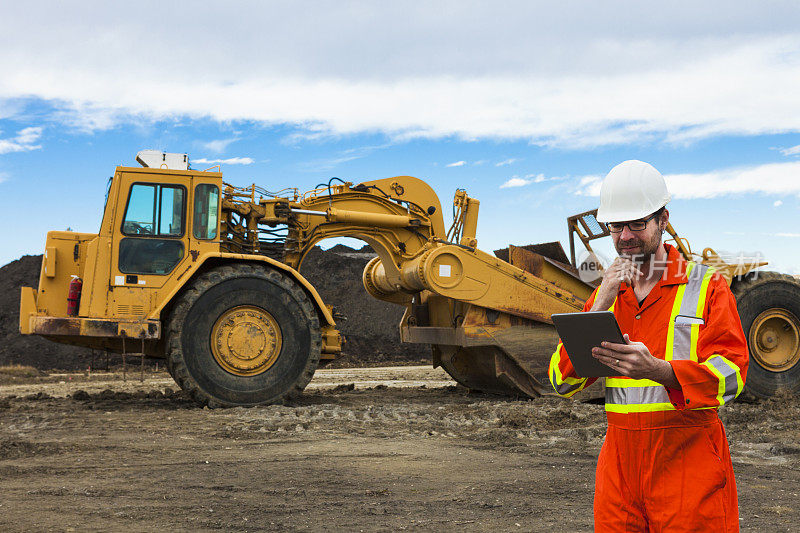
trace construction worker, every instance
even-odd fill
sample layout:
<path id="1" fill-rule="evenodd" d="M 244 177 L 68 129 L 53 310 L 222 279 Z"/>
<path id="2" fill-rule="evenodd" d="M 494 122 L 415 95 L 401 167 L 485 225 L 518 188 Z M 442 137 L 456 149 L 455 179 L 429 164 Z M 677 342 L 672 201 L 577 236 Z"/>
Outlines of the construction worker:
<path id="1" fill-rule="evenodd" d="M 743 390 L 748 362 L 747 348 L 734 297 L 724 279 L 711 268 L 685 260 L 676 248 L 661 242 L 670 216 L 665 206 L 671 198 L 662 175 L 648 163 L 632 160 L 614 166 L 602 183 L 597 220 L 607 224 L 619 255 L 605 271 L 601 283 L 586 303 L 583 311 L 612 310 L 624 334 L 625 344 L 605 343 L 593 349 L 593 356 L 618 372 L 618 376 L 606 378 L 605 408 L 608 422 L 607 434 L 598 459 L 594 505 L 595 532 L 686 531 L 739 532 L 737 493 L 726 435 L 716 408 L 734 399 Z M 560 342 L 548 366 L 551 383 L 560 396 L 570 397 L 597 379 L 578 377 Z"/>

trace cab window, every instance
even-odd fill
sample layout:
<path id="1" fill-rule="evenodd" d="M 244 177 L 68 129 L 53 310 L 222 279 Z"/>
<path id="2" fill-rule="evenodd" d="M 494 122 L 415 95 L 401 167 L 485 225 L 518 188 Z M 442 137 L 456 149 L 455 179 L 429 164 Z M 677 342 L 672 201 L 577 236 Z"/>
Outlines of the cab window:
<path id="1" fill-rule="evenodd" d="M 122 226 L 122 233 L 131 236 L 178 237 L 183 235 L 185 189 L 183 187 L 159 184 L 148 184 L 138 183 L 132 185 Z"/>
<path id="2" fill-rule="evenodd" d="M 195 187 L 193 213 L 193 234 L 196 239 L 214 239 L 217 235 L 219 196 L 219 190 L 217 186 L 210 184 L 201 184 Z"/>
<path id="3" fill-rule="evenodd" d="M 182 241 L 171 239 L 132 238 L 123 238 L 119 246 L 119 259 L 118 263 L 119 271 L 123 273 L 136 274 L 165 275 L 172 271 L 184 257 L 184 247 Z"/>

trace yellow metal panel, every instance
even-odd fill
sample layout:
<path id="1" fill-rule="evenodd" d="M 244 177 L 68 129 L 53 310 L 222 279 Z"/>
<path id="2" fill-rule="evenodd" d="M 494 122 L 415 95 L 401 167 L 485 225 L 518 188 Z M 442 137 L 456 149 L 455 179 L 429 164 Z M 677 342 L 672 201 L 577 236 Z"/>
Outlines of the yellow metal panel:
<path id="1" fill-rule="evenodd" d="M 95 271 L 98 261 L 98 245 L 100 241 L 99 237 L 95 236 L 95 238 L 91 240 L 86 244 L 84 253 L 86 257 L 85 258 L 83 273 L 83 285 L 82 294 L 80 302 L 79 316 L 91 316 L 90 311 L 93 297 L 95 294 L 93 284 L 95 280 Z M 103 299 L 105 302 L 105 294 L 102 294 Z"/>
<path id="2" fill-rule="evenodd" d="M 20 333 L 24 334 L 28 334 L 32 333 L 30 321 L 31 317 L 37 315 L 36 298 L 36 291 L 30 287 L 21 287 L 20 310 L 19 321 Z"/>
<path id="3" fill-rule="evenodd" d="M 209 172 L 197 170 L 190 170 L 186 171 L 173 169 L 161 169 L 145 167 L 130 167 L 118 166 L 115 171 L 119 173 L 123 172 L 133 174 L 152 174 L 171 175 L 183 177 L 184 179 L 192 177 L 213 178 L 222 178 L 222 172 Z"/>
<path id="4" fill-rule="evenodd" d="M 58 255 L 56 246 L 48 246 L 45 248 L 44 261 L 44 270 L 45 276 L 51 278 L 55 277 L 56 273 L 57 259 Z"/>
<path id="5" fill-rule="evenodd" d="M 68 287 L 73 275 L 81 277 L 83 273 L 81 268 L 85 263 L 85 259 L 80 255 L 80 251 L 86 242 L 95 237 L 95 234 L 58 231 L 52 231 L 47 234 L 46 248 L 46 256 L 43 260 L 37 296 L 37 306 L 40 311 L 51 316 L 66 316 Z M 78 249 L 78 257 L 75 256 L 76 245 Z"/>
<path id="6" fill-rule="evenodd" d="M 460 244 L 470 247 L 474 247 L 477 246 L 476 236 L 479 206 L 480 202 L 476 199 L 472 198 L 467 198 L 463 213 L 464 223 Z"/>
<path id="7" fill-rule="evenodd" d="M 150 310 L 150 298 L 154 291 L 148 290 L 144 287 L 113 287 L 109 294 L 109 299 L 111 300 L 110 311 L 110 315 L 114 317 L 143 317 L 149 314 Z"/>
<path id="8" fill-rule="evenodd" d="M 322 347 L 322 353 L 328 356 L 322 358 L 329 359 L 333 359 L 335 355 L 342 351 L 342 338 L 340 332 L 334 327 L 330 325 L 321 327 Z"/>

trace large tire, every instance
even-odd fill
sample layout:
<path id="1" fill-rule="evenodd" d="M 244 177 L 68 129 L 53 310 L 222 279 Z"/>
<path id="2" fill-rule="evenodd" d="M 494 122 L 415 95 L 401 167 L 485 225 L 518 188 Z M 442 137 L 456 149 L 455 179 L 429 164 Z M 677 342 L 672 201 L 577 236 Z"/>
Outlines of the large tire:
<path id="1" fill-rule="evenodd" d="M 320 358 L 321 344 L 319 320 L 314 307 L 307 295 L 296 283 L 275 270 L 247 264 L 238 264 L 218 267 L 203 274 L 191 283 L 178 299 L 169 317 L 167 337 L 169 370 L 178 385 L 200 404 L 212 407 L 248 406 L 283 402 L 300 394 L 312 378 Z M 249 358 L 254 361 L 253 368 L 248 368 Z"/>
<path id="2" fill-rule="evenodd" d="M 778 391 L 800 392 L 800 282 L 791 276 L 774 272 L 758 272 L 745 279 L 735 280 L 731 287 L 736 299 L 741 322 L 747 339 L 750 356 L 746 387 L 753 395 L 763 398 L 774 396 Z"/>

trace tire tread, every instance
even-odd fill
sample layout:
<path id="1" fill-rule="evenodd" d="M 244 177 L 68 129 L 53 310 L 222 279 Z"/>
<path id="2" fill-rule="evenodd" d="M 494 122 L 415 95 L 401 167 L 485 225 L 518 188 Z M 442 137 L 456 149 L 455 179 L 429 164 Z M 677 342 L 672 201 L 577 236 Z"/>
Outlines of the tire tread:
<path id="1" fill-rule="evenodd" d="M 297 379 L 286 387 L 284 392 L 267 403 L 281 403 L 295 399 L 300 395 L 311 380 L 319 363 L 322 345 L 319 320 L 315 307 L 306 293 L 294 281 L 273 269 L 244 263 L 217 267 L 202 274 L 192 282 L 178 297 L 167 322 L 167 365 L 174 380 L 197 403 L 210 408 L 221 407 L 230 407 L 234 405 L 214 397 L 202 390 L 187 369 L 181 341 L 182 326 L 195 302 L 207 291 L 219 284 L 229 280 L 247 277 L 263 279 L 284 289 L 299 305 L 308 322 L 311 333 L 311 342 L 310 353 L 305 367 Z"/>
<path id="2" fill-rule="evenodd" d="M 737 302 L 738 309 L 745 335 L 748 340 L 748 350 L 752 351 L 749 342 L 749 329 L 753 321 L 760 313 L 771 307 L 786 309 L 800 319 L 800 280 L 790 275 L 782 273 L 769 271 L 756 271 L 742 278 L 735 279 L 731 285 L 731 290 Z M 757 397 L 764 398 L 772 396 L 780 390 L 787 389 L 794 392 L 800 391 L 800 363 L 782 372 L 773 372 L 762 367 L 753 359 L 752 354 L 747 377 L 746 390 Z M 770 286 L 782 286 L 788 293 L 790 307 L 792 301 L 796 301 L 798 306 L 794 309 L 787 309 L 786 304 L 782 305 L 777 302 L 768 302 L 752 292 L 756 291 L 771 290 Z M 786 298 L 785 293 L 779 296 Z"/>

